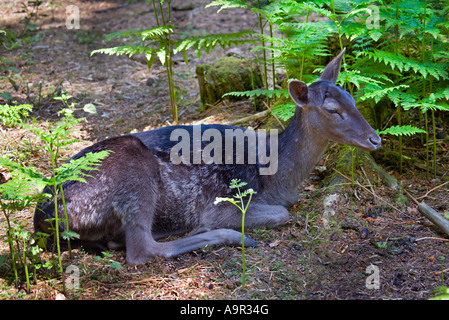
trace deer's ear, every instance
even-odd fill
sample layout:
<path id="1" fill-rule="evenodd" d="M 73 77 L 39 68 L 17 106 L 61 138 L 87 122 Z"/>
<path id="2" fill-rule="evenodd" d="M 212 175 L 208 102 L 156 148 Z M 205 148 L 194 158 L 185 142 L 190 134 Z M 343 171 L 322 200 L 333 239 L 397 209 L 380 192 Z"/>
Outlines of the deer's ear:
<path id="1" fill-rule="evenodd" d="M 308 102 L 308 89 L 307 85 L 303 82 L 297 80 L 293 80 L 289 82 L 288 88 L 290 97 L 292 98 L 295 103 L 299 106 L 303 106 L 307 104 Z"/>
<path id="2" fill-rule="evenodd" d="M 345 47 L 326 67 L 321 76 L 320 79 L 323 80 L 329 81 L 335 84 L 337 80 L 339 75 L 341 64 L 342 59 L 346 49 Z"/>

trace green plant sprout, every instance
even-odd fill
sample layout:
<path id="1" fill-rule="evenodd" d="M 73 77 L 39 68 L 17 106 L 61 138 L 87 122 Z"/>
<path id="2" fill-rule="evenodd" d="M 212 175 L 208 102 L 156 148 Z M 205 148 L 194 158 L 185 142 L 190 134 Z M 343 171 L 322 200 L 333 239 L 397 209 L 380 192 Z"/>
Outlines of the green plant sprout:
<path id="1" fill-rule="evenodd" d="M 26 243 L 30 237 L 30 233 L 24 230 L 22 226 L 18 225 L 12 218 L 13 213 L 20 211 L 37 203 L 43 196 L 40 194 L 36 194 L 45 184 L 41 175 L 37 174 L 34 168 L 24 168 L 17 164 L 4 158 L 0 158 L 0 166 L 12 169 L 11 172 L 11 179 L 0 185 L 0 207 L 7 225 L 7 232 L 6 236 L 10 252 L 11 266 L 14 272 L 15 284 L 17 288 L 19 285 L 19 278 L 18 274 L 17 263 L 22 265 L 26 275 L 27 291 L 30 292 L 30 286 L 28 268 L 26 258 Z M 23 248 L 23 253 L 21 259 L 19 243 L 21 243 Z"/>
<path id="2" fill-rule="evenodd" d="M 102 257 L 98 256 L 94 257 L 93 261 L 100 262 L 102 265 L 107 266 L 108 266 L 114 269 L 123 269 L 123 267 L 120 262 L 118 262 L 112 259 L 113 258 L 113 254 L 106 252 L 103 251 L 102 253 L 101 251 Z"/>
<path id="3" fill-rule="evenodd" d="M 35 244 L 29 233 L 25 231 L 12 220 L 13 213 L 33 206 L 42 201 L 54 199 L 55 211 L 54 226 L 56 247 L 58 258 L 57 264 L 62 278 L 64 277 L 60 244 L 60 237 L 67 241 L 70 257 L 72 257 L 70 245 L 70 240 L 79 237 L 75 232 L 70 231 L 62 184 L 68 180 L 86 182 L 85 177 L 91 177 L 87 172 L 91 170 L 97 170 L 102 160 L 108 156 L 111 151 L 103 151 L 96 153 L 88 153 L 85 157 L 60 164 L 60 150 L 78 141 L 70 136 L 77 124 L 85 118 L 75 118 L 73 114 L 75 110 L 75 102 L 68 103 L 71 96 L 64 93 L 55 99 L 63 102 L 66 107 L 59 112 L 64 116 L 56 123 L 49 123 L 43 128 L 39 127 L 35 118 L 31 125 L 18 122 L 21 126 L 33 132 L 42 144 L 42 149 L 50 155 L 52 171 L 52 175 L 49 179 L 37 172 L 34 167 L 25 168 L 19 163 L 14 162 L 5 157 L 0 157 L 0 166 L 7 168 L 11 175 L 11 179 L 0 185 L 0 208 L 5 218 L 7 225 L 7 240 L 10 251 L 11 264 L 14 271 L 15 280 L 17 287 L 19 280 L 16 261 L 20 258 L 19 242 L 22 247 L 22 261 L 18 261 L 24 266 L 28 293 L 30 276 L 27 265 L 27 250 L 34 256 L 38 253 L 37 244 L 42 245 L 47 235 L 37 235 L 41 238 Z M 58 216 L 58 199 L 62 200 L 64 217 Z M 95 106 L 87 105 L 82 109 L 88 112 L 95 113 Z M 47 185 L 53 194 L 39 193 Z M 65 223 L 65 230 L 60 233 L 60 223 Z M 35 270 L 42 265 L 32 263 Z M 27 248 L 27 241 L 31 241 L 33 246 Z M 63 279 L 63 290 L 65 293 L 65 283 Z M 13 243 L 16 242 L 16 249 Z"/>
<path id="4" fill-rule="evenodd" d="M 441 265 L 442 285 L 434 289 L 435 294 L 439 294 L 439 295 L 432 298 L 429 299 L 431 300 L 449 300 L 449 288 L 445 285 L 444 276 L 444 266 L 443 264 L 445 260 L 445 257 L 443 256 L 440 257 Z"/>
<path id="5" fill-rule="evenodd" d="M 28 104 L 13 105 L 5 104 L 0 106 L 0 122 L 6 127 L 12 127 L 23 123 L 23 118 L 27 118 L 29 114 L 32 110 L 32 106 Z"/>
<path id="6" fill-rule="evenodd" d="M 244 231 L 244 226 L 245 216 L 253 195 L 257 193 L 257 192 L 250 188 L 242 192 L 240 188 L 245 186 L 248 184 L 245 182 L 243 182 L 239 179 L 232 179 L 229 188 L 232 189 L 237 189 L 237 194 L 235 194 L 233 198 L 221 197 L 216 197 L 214 204 L 215 205 L 225 201 L 229 202 L 233 204 L 241 211 L 242 215 L 242 264 L 243 268 L 242 279 L 242 287 L 245 288 L 246 272 L 245 251 L 244 236 L 245 238 Z M 244 198 L 249 195 L 249 198 L 246 204 L 245 203 Z"/>

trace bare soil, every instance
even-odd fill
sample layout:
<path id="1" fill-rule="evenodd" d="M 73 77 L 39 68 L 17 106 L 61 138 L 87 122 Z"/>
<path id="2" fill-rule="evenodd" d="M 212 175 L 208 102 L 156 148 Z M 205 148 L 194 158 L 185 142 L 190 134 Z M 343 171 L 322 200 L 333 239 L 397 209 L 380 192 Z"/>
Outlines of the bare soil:
<path id="1" fill-rule="evenodd" d="M 259 242 L 259 247 L 246 249 L 247 279 L 245 288 L 241 288 L 241 249 L 233 247 L 209 247 L 171 259 L 157 258 L 141 266 L 126 265 L 123 251 L 113 251 L 110 259 L 119 262 L 123 268 L 117 270 L 107 258 L 98 261 L 95 256 L 76 250 L 74 260 L 64 256 L 64 265 L 75 264 L 80 270 L 80 290 L 67 292 L 65 299 L 327 299 L 337 300 L 360 299 L 427 299 L 434 296 L 433 290 L 449 275 L 449 239 L 417 211 L 415 204 L 408 199 L 405 205 L 395 204 L 393 191 L 383 185 L 371 171 L 356 170 L 356 177 L 361 184 L 373 187 L 373 191 L 382 201 L 360 187 L 344 186 L 345 202 L 340 205 L 337 218 L 338 225 L 326 230 L 322 224 L 323 196 L 338 146 L 332 145 L 319 164 L 328 168 L 324 173 L 314 172 L 300 191 L 298 202 L 291 210 L 291 221 L 280 229 L 261 229 L 249 231 L 248 235 Z M 71 94 L 80 107 L 91 102 L 97 107 L 98 115 L 92 116 L 77 110 L 77 115 L 87 118 L 74 136 L 84 141 L 65 151 L 67 158 L 88 144 L 110 137 L 172 124 L 164 67 L 156 63 L 149 72 L 143 59 L 100 55 L 89 56 L 92 50 L 115 45 L 120 42 L 105 43 L 104 36 L 115 31 L 155 27 L 152 8 L 144 1 L 118 1 L 73 0 L 53 2 L 55 6 L 44 3 L 39 12 L 48 15 L 39 17 L 37 30 L 24 33 L 28 41 L 12 51 L 0 48 L 1 56 L 10 59 L 20 71 L 21 79 L 16 92 L 7 80 L 2 80 L 1 89 L 10 91 L 14 99 L 20 102 L 34 102 L 33 115 L 41 126 L 45 120 L 56 118 L 63 105 L 49 98 L 62 87 Z M 176 83 L 180 90 L 180 123 L 190 124 L 205 119 L 203 123 L 218 123 L 240 118 L 255 112 L 250 102 L 231 103 L 223 102 L 200 113 L 199 91 L 195 71 L 196 64 L 214 60 L 227 53 L 220 48 L 198 59 L 194 52 L 188 53 L 189 65 L 185 64 L 182 57 L 175 57 Z M 255 15 L 240 9 L 224 10 L 217 15 L 216 8 L 203 9 L 207 1 L 193 0 L 188 5 L 183 1 L 173 1 L 172 19 L 185 36 L 238 31 L 251 28 L 257 23 Z M 395 164 L 383 165 L 413 197 L 420 198 L 441 213 L 449 210 L 448 196 L 449 184 L 428 192 L 447 181 L 449 143 L 442 140 L 439 146 L 439 179 L 425 180 L 425 171 L 408 165 L 400 175 Z M 31 133 L 21 129 L 1 129 L 2 153 L 17 148 L 28 154 L 29 163 L 48 173 L 48 159 Z M 28 296 L 13 288 L 9 271 L 4 265 L 0 270 L 0 299 L 56 299 L 61 287 L 59 278 L 39 279 Z M 0 4 L 2 15 L 1 29 L 22 32 L 24 26 L 20 21 L 25 15 L 17 12 L 22 0 L 6 0 Z M 66 8 L 69 4 L 79 6 L 81 19 L 79 31 L 66 29 Z M 367 289 L 366 281 L 370 275 L 366 268 L 373 265 L 379 268 L 380 289 Z M 25 210 L 17 216 L 32 230 L 32 210 Z M 412 146 L 412 150 L 406 151 L 409 156 L 422 158 L 424 149 Z M 266 125 L 266 118 L 246 124 L 256 128 Z M 3 240 L 0 244 L 0 255 L 8 255 L 7 245 Z M 394 148 L 395 140 L 385 140 L 385 148 Z M 5 221 L 0 217 L 0 233 L 5 234 Z M 247 49 L 237 48 L 238 54 L 247 55 Z M 39 83 L 43 89 L 39 96 Z M 440 257 L 446 258 L 442 265 Z"/>

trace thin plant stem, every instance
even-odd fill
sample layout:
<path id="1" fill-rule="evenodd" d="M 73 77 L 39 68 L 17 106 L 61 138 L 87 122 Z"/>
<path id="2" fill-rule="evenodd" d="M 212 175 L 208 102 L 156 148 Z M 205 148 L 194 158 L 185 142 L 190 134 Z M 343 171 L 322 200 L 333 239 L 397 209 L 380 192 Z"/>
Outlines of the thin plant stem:
<path id="1" fill-rule="evenodd" d="M 351 152 L 351 179 L 352 187 L 354 187 L 354 147 L 351 146 L 350 148 Z"/>
<path id="2" fill-rule="evenodd" d="M 12 231 L 11 222 L 10 224 L 9 216 L 4 208 L 2 208 L 7 224 L 8 231 L 7 232 L 7 237 L 10 250 L 10 256 L 12 261 L 12 265 L 15 277 L 15 282 L 17 288 L 19 281 L 17 269 L 15 258 L 14 247 Z"/>
<path id="3" fill-rule="evenodd" d="M 250 68 L 251 84 L 252 90 L 255 90 L 254 80 L 253 67 L 253 62 L 250 56 L 249 58 Z M 254 111 L 257 111 L 257 107 L 256 98 L 254 97 L 253 101 L 254 107 Z"/>
<path id="4" fill-rule="evenodd" d="M 398 140 L 399 144 L 398 149 L 399 147 L 399 170 L 401 174 L 402 172 L 403 163 L 402 146 L 402 137 L 403 136 L 399 135 Z M 399 27 L 397 23 L 395 26 L 395 37 L 394 54 L 396 55 L 398 54 L 399 36 Z M 402 122 L 402 117 L 401 106 L 399 102 L 397 105 L 397 117 L 398 125 L 401 126 Z M 399 1 L 401 0 L 396 0 L 396 22 L 399 18 Z M 396 84 L 398 81 L 398 77 L 396 74 Z"/>
<path id="5" fill-rule="evenodd" d="M 433 171 L 434 177 L 435 179 L 437 175 L 436 168 L 437 167 L 436 160 L 436 128 L 434 111 L 433 108 L 431 111 L 433 135 Z"/>
<path id="6" fill-rule="evenodd" d="M 423 23 L 422 36 L 421 44 L 422 62 L 425 63 L 425 34 L 426 22 L 425 17 L 426 19 L 426 13 L 427 1 L 424 1 L 424 11 L 422 23 Z M 428 127 L 427 110 L 425 114 L 426 130 L 426 178 L 429 179 L 429 154 L 428 141 L 429 143 Z M 425 81 L 424 79 L 422 96 L 424 97 L 427 95 Z M 434 121 L 433 109 L 432 111 L 432 118 Z M 431 87 L 429 87 L 429 91 L 431 92 Z"/>
<path id="7" fill-rule="evenodd" d="M 26 258 L 26 238 L 24 237 L 22 237 L 23 241 L 23 261 L 25 273 L 26 281 L 26 289 L 27 293 L 30 293 L 30 285 L 28 268 Z"/>
<path id="8" fill-rule="evenodd" d="M 56 181 L 56 162 L 57 150 L 56 153 L 53 149 L 53 144 L 51 141 L 50 146 L 50 153 L 52 166 L 53 182 L 54 197 L 55 229 L 55 234 L 57 249 L 58 261 L 59 269 L 62 279 L 63 291 L 65 294 L 66 290 L 65 286 L 64 275 L 62 265 L 62 259 L 60 245 L 59 221 L 58 212 L 58 208 L 57 193 L 58 187 Z"/>
<path id="9" fill-rule="evenodd" d="M 178 124 L 179 123 L 178 118 L 178 113 L 176 100 L 174 84 L 174 78 L 172 58 L 171 41 L 171 32 L 169 32 L 167 36 L 168 38 L 168 45 L 167 43 L 168 48 L 167 53 L 168 51 L 168 59 L 170 74 L 170 79 L 169 83 L 170 87 L 170 95 L 171 99 L 174 118 L 176 124 Z M 168 12 L 168 24 L 171 25 L 171 0 L 167 0 Z"/>
<path id="10" fill-rule="evenodd" d="M 429 180 L 429 141 L 428 124 L 428 120 L 427 111 L 425 111 L 424 116 L 425 128 L 426 134 L 425 132 L 426 155 L 426 179 Z"/>
<path id="11" fill-rule="evenodd" d="M 170 101 L 173 120 L 177 124 L 179 123 L 178 118 L 178 114 L 175 94 L 174 83 L 174 79 L 172 66 L 171 43 L 171 32 L 167 32 L 169 34 L 165 35 L 166 39 L 165 54 L 166 60 L 165 62 L 166 66 L 165 66 L 167 74 L 169 89 L 169 95 Z M 161 16 L 162 25 L 164 26 L 171 25 L 171 11 L 170 9 L 171 5 L 171 1 L 167 1 L 168 11 L 168 19 L 166 22 L 164 15 L 161 1 L 159 1 L 159 5 Z"/>
<path id="12" fill-rule="evenodd" d="M 300 72 L 299 80 L 303 81 L 303 75 L 305 59 L 305 52 L 306 51 L 303 51 L 301 59 Z M 309 29 L 306 29 L 304 36 L 304 50 L 305 50 L 306 46 L 307 36 L 307 30 Z M 309 15 L 310 13 L 310 9 L 308 9 L 306 15 L 306 24 L 308 24 Z"/>
<path id="13" fill-rule="evenodd" d="M 272 60 L 271 64 L 272 72 L 272 86 L 273 90 L 275 90 L 276 84 L 276 78 L 275 71 L 276 73 L 275 62 L 275 57 L 274 50 L 271 50 L 271 56 Z M 273 26 L 271 22 L 269 22 L 270 30 L 270 34 L 271 38 L 274 38 Z M 271 42 L 271 48 L 275 47 L 274 46 L 274 42 Z M 275 102 L 276 100 L 276 96 L 274 96 Z"/>
<path id="14" fill-rule="evenodd" d="M 258 10 L 257 17 L 258 15 L 259 26 L 260 32 L 262 36 L 261 41 L 262 45 L 263 61 L 263 79 L 265 88 L 268 90 L 268 81 L 267 77 L 268 75 L 267 66 L 267 62 L 265 46 L 265 41 L 263 37 L 264 33 L 262 20 L 262 16 L 260 12 L 261 11 L 260 0 L 257 1 L 258 6 Z M 267 93 L 266 99 L 267 97 L 267 104 L 270 105 L 268 94 Z"/>
<path id="15" fill-rule="evenodd" d="M 436 131 L 435 116 L 435 112 L 432 108 L 431 113 L 432 120 L 433 140 L 433 168 L 434 178 L 436 178 L 437 174 L 436 169 L 437 171 L 436 158 L 437 160 L 436 153 Z M 430 79 L 429 88 L 429 92 L 432 92 L 433 79 L 431 77 Z M 433 38 L 431 38 L 431 44 L 430 46 L 431 56 L 433 56 Z"/>
<path id="16" fill-rule="evenodd" d="M 64 214 L 66 225 L 66 230 L 69 231 L 69 224 L 67 211 L 64 194 L 62 184 L 59 184 L 59 186 L 62 202 L 63 204 Z M 71 249 L 71 242 L 69 237 L 67 240 L 68 249 L 69 253 L 69 257 L 72 259 L 73 257 Z"/>
<path id="17" fill-rule="evenodd" d="M 160 26 L 157 12 L 156 6 L 154 1 L 156 0 L 152 0 L 153 9 L 155 18 L 156 19 L 157 27 L 159 27 Z"/>
<path id="18" fill-rule="evenodd" d="M 333 21 L 337 28 L 338 37 L 339 41 L 340 48 L 341 52 L 343 50 L 343 46 L 341 32 L 341 23 L 337 21 L 337 19 L 333 20 Z M 331 4 L 332 6 L 332 11 L 335 16 L 335 9 L 334 0 L 332 0 Z M 345 61 L 345 57 L 343 54 L 343 64 L 345 67 L 346 63 Z"/>
<path id="19" fill-rule="evenodd" d="M 240 197 L 241 202 L 242 220 L 242 233 L 241 231 L 242 237 L 242 287 L 245 288 L 246 274 L 246 267 L 245 250 L 244 231 L 244 226 L 246 210 L 243 199 L 243 197 Z M 241 195 L 240 190 L 240 188 L 238 188 L 238 192 L 239 196 Z"/>

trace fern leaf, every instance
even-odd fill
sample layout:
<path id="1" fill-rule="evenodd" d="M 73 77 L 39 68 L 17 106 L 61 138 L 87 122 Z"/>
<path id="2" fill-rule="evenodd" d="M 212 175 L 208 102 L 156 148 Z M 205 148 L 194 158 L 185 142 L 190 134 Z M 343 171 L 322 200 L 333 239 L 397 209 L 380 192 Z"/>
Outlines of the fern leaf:
<path id="1" fill-rule="evenodd" d="M 188 50 L 193 47 L 199 59 L 201 56 L 201 49 L 208 53 L 212 50 L 214 50 L 217 45 L 219 45 L 223 48 L 250 42 L 255 42 L 254 38 L 255 34 L 253 30 L 246 30 L 238 32 L 233 33 L 213 34 L 203 36 L 193 37 L 183 40 L 175 45 L 173 52 L 175 54 L 179 52 L 183 52 Z"/>
<path id="2" fill-rule="evenodd" d="M 109 156 L 112 151 L 106 150 L 100 152 L 92 153 L 88 153 L 83 157 L 76 159 L 71 159 L 70 161 L 63 164 L 56 169 L 56 183 L 60 184 L 68 180 L 73 181 L 87 182 L 83 177 L 92 177 L 85 171 L 100 170 L 96 167 L 100 165 L 102 160 Z"/>
<path id="3" fill-rule="evenodd" d="M 6 104 L 4 105 L 0 105 L 0 123 L 7 127 L 16 125 L 22 123 L 22 118 L 26 118 L 32 110 L 32 105 L 27 104 L 15 105 L 10 105 Z"/>
<path id="4" fill-rule="evenodd" d="M 378 131 L 378 134 L 389 134 L 397 136 L 408 136 L 413 135 L 419 133 L 426 133 L 426 131 L 410 125 L 396 126 L 398 125 L 387 128 L 387 129 L 382 131 Z"/>
<path id="5" fill-rule="evenodd" d="M 124 46 L 120 46 L 109 48 L 105 48 L 94 50 L 91 52 L 91 56 L 97 53 L 112 55 L 121 55 L 125 54 L 129 56 L 130 57 L 137 54 L 144 53 L 147 57 L 151 57 L 152 53 L 153 53 L 153 49 L 145 46 L 137 45 L 128 45 Z"/>
<path id="6" fill-rule="evenodd" d="M 212 2 L 205 6 L 205 8 L 207 8 L 215 6 L 222 6 L 218 9 L 217 13 L 224 9 L 235 8 L 250 8 L 251 6 L 247 4 L 243 1 L 233 0 L 215 0 L 217 1 L 212 1 Z"/>
<path id="7" fill-rule="evenodd" d="M 408 88 L 408 85 L 401 85 L 388 87 L 384 88 L 380 88 L 372 85 L 367 85 L 364 92 L 363 96 L 360 97 L 360 100 L 366 100 L 373 99 L 377 103 L 385 96 L 392 92 L 394 92 L 401 89 L 402 88 Z"/>
<path id="8" fill-rule="evenodd" d="M 154 39 L 163 35 L 166 34 L 172 33 L 174 26 L 170 25 L 165 25 L 167 26 L 162 26 L 148 29 L 136 30 L 130 30 L 114 32 L 106 36 L 106 41 L 116 38 L 131 38 L 138 37 L 143 40 L 147 40 Z"/>
<path id="9" fill-rule="evenodd" d="M 413 108 L 418 108 L 423 113 L 424 113 L 429 110 L 438 111 L 449 111 L 449 106 L 447 103 L 441 102 L 430 102 L 425 100 L 421 100 L 421 101 L 413 103 L 408 103 L 403 105 L 404 110 L 409 110 Z"/>
<path id="10" fill-rule="evenodd" d="M 389 66 L 393 69 L 397 69 L 401 72 L 412 70 L 416 73 L 421 74 L 425 79 L 429 74 L 437 79 L 443 78 L 447 80 L 448 74 L 444 67 L 435 63 L 425 62 L 423 63 L 404 56 L 400 54 L 396 54 L 389 52 L 375 49 L 371 52 L 359 52 L 358 55 L 368 56 L 376 62 L 380 62 L 384 64 Z"/>
<path id="11" fill-rule="evenodd" d="M 273 98 L 271 97 L 275 96 L 278 98 L 283 97 L 281 96 L 288 98 L 289 96 L 288 90 L 284 89 L 277 90 L 273 90 L 257 89 L 259 90 L 244 91 L 230 92 L 223 95 L 223 97 L 226 96 L 247 97 L 251 97 L 264 95 L 268 95 L 269 98 Z"/>
<path id="12" fill-rule="evenodd" d="M 293 117 L 295 113 L 296 108 L 296 104 L 294 103 L 286 103 L 284 104 L 279 104 L 275 106 L 272 108 L 272 112 L 280 119 L 284 121 L 286 121 Z"/>

